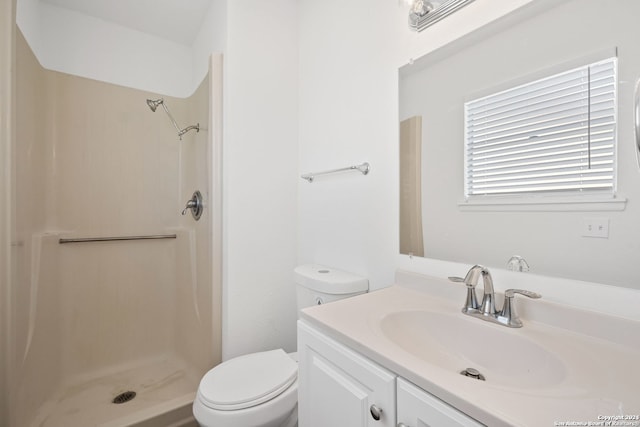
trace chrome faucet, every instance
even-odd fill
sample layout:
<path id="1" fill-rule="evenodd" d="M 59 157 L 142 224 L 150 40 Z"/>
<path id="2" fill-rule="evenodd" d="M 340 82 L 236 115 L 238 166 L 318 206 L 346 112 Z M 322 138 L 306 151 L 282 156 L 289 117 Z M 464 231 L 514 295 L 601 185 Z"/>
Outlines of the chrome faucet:
<path id="1" fill-rule="evenodd" d="M 502 310 L 498 310 L 495 305 L 495 293 L 493 285 L 493 280 L 488 269 L 481 265 L 475 265 L 469 270 L 464 279 L 457 277 L 449 277 L 449 280 L 456 282 L 464 282 L 467 288 L 467 295 L 465 303 L 462 309 L 463 313 L 471 316 L 480 318 L 484 320 L 510 327 L 522 327 L 522 321 L 518 318 L 512 299 L 518 294 L 537 299 L 541 297 L 539 293 L 517 289 L 508 289 L 505 293 L 504 303 Z M 482 303 L 478 304 L 475 288 L 477 286 L 480 276 L 482 276 L 484 288 Z"/>
<path id="2" fill-rule="evenodd" d="M 475 295 L 475 288 L 478 282 L 479 277 L 482 276 L 484 288 L 483 298 L 480 306 L 478 307 L 476 301 L 476 307 L 473 308 L 480 311 L 482 315 L 489 316 L 493 316 L 496 314 L 495 301 L 495 296 L 492 277 L 489 271 L 486 267 L 479 265 L 475 265 L 470 269 L 465 277 L 464 282 L 468 289 L 468 295 L 470 291 L 472 293 L 472 300 Z M 469 306 L 465 306 L 466 309 Z"/>

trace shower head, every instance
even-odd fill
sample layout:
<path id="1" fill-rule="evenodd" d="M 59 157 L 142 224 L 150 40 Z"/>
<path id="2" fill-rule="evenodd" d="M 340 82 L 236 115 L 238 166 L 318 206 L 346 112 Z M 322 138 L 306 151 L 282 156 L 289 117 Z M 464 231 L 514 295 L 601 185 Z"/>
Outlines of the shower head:
<path id="1" fill-rule="evenodd" d="M 164 103 L 164 100 L 162 98 L 155 100 L 147 99 L 146 101 L 149 107 L 152 111 L 153 112 L 155 112 L 158 106 Z"/>

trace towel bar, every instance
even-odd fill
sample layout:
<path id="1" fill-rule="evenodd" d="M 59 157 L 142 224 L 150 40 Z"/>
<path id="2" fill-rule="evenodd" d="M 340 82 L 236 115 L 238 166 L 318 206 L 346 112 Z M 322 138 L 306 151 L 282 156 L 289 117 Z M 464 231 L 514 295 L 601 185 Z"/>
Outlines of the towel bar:
<path id="1" fill-rule="evenodd" d="M 367 175 L 370 170 L 370 165 L 368 162 L 364 162 L 364 163 L 343 168 L 336 169 L 325 171 L 305 174 L 300 177 L 306 180 L 311 184 L 316 176 L 330 174 L 335 173 L 352 170 L 356 170 L 360 171 L 363 175 Z"/>

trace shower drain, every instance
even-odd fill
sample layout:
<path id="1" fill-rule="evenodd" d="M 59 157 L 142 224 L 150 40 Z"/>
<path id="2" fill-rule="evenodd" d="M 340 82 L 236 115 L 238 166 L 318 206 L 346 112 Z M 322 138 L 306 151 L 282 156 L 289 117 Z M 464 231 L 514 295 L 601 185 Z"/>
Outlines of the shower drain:
<path id="1" fill-rule="evenodd" d="M 112 403 L 116 404 L 120 404 L 125 403 L 134 399 L 136 395 L 136 391 L 126 391 L 122 393 L 113 398 Z"/>

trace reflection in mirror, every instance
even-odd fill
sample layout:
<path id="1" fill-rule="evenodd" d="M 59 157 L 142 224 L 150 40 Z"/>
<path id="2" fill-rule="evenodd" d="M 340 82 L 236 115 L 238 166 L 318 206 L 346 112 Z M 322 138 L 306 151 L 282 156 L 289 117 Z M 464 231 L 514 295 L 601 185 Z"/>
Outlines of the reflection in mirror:
<path id="1" fill-rule="evenodd" d="M 399 117 L 401 122 L 400 161 L 400 237 L 401 253 L 418 255 L 421 247 L 425 257 L 505 269 L 512 254 L 519 254 L 527 260 L 533 273 L 640 289 L 637 273 L 631 268 L 640 258 L 640 203 L 640 178 L 635 153 L 633 110 L 634 86 L 640 75 L 640 28 L 633 17 L 640 16 L 640 2 L 612 2 L 608 7 L 606 20 L 602 19 L 601 2 L 593 0 L 571 0 L 548 5 L 547 9 L 525 8 L 402 67 L 399 72 Z M 467 202 L 464 195 L 464 168 L 465 150 L 464 105 L 467 101 L 597 61 L 612 54 L 620 60 L 618 72 L 616 187 L 607 199 L 595 197 L 552 198 L 548 196 L 524 197 L 504 202 L 475 204 Z M 593 224 L 608 223 L 608 232 L 596 237 L 588 228 Z M 411 134 L 421 141 L 419 149 L 410 147 Z M 411 222 L 421 217 L 421 224 Z"/>
<path id="2" fill-rule="evenodd" d="M 400 123 L 400 244 L 400 253 L 424 257 L 422 220 L 421 170 L 422 119 L 418 116 L 406 119 Z"/>

